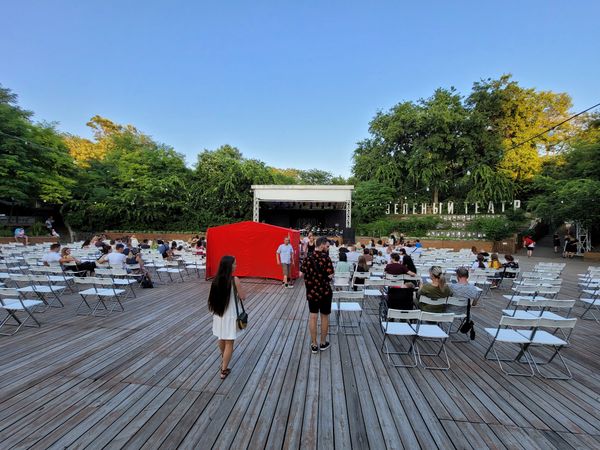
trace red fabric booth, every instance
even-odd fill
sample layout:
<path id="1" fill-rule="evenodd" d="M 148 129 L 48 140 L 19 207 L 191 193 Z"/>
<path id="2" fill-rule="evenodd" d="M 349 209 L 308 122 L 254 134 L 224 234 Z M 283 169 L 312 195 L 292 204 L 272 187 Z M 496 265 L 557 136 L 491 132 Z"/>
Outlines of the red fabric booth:
<path id="1" fill-rule="evenodd" d="M 299 231 L 267 224 L 250 221 L 246 221 L 227 225 L 209 228 L 207 232 L 207 246 L 206 279 L 213 278 L 217 273 L 220 260 L 224 255 L 230 255 L 236 257 L 236 268 L 235 275 L 239 277 L 252 277 L 267 278 L 283 280 L 281 266 L 277 264 L 276 251 L 286 236 L 290 236 L 290 243 L 295 251 L 294 263 L 291 269 L 291 278 L 296 279 L 299 275 L 299 256 L 298 251 L 300 239 Z"/>

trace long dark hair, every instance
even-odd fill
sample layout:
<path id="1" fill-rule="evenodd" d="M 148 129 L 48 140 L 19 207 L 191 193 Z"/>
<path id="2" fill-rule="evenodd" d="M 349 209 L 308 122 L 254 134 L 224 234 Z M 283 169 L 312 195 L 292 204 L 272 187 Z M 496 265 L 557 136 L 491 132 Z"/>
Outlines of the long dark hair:
<path id="1" fill-rule="evenodd" d="M 227 255 L 222 257 L 217 274 L 212 282 L 208 300 L 208 308 L 210 312 L 222 317 L 228 305 L 230 298 L 232 279 L 233 265 L 236 259 L 232 256 Z"/>

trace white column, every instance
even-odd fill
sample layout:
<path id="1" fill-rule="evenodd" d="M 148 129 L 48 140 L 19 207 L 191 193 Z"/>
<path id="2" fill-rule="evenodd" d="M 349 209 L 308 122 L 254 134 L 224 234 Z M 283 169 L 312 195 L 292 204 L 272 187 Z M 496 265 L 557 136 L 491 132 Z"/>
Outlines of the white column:
<path id="1" fill-rule="evenodd" d="M 351 227 L 351 200 L 347 200 L 346 203 L 346 227 L 349 228 Z"/>
<path id="2" fill-rule="evenodd" d="M 253 201 L 253 221 L 255 222 L 259 222 L 259 200 L 256 196 L 256 192 L 254 192 Z"/>

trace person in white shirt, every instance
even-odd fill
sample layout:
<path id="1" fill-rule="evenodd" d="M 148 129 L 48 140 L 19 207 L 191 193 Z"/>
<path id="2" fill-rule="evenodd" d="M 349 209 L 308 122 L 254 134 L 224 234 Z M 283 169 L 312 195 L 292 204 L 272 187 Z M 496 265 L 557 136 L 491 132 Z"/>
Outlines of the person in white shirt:
<path id="1" fill-rule="evenodd" d="M 132 248 L 138 248 L 139 246 L 139 242 L 135 235 L 132 235 L 130 238 L 130 243 Z"/>
<path id="2" fill-rule="evenodd" d="M 282 285 L 287 288 L 293 287 L 288 284 L 288 280 L 290 277 L 290 268 L 293 263 L 294 259 L 294 251 L 293 247 L 290 243 L 290 238 L 286 236 L 284 239 L 284 243 L 279 246 L 276 252 L 277 263 L 282 266 L 283 280 Z"/>
<path id="3" fill-rule="evenodd" d="M 348 248 L 350 250 L 347 254 L 347 262 L 353 265 L 356 265 L 358 261 L 360 255 L 356 250 L 356 246 L 352 246 Z"/>
<path id="4" fill-rule="evenodd" d="M 109 253 L 100 258 L 99 263 L 107 262 L 113 268 L 126 268 L 126 261 L 127 257 L 123 252 L 124 246 L 121 242 L 115 246 L 115 251 Z"/>
<path id="5" fill-rule="evenodd" d="M 57 243 L 50 245 L 50 249 L 49 252 L 45 254 L 42 258 L 42 260 L 45 266 L 48 266 L 54 263 L 61 263 L 60 246 L 61 245 Z"/>

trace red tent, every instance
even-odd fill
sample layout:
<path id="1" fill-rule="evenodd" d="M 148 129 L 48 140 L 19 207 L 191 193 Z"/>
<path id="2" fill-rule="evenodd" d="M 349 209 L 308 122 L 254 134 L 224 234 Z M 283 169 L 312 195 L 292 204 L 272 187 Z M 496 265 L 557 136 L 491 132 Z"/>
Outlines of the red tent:
<path id="1" fill-rule="evenodd" d="M 225 255 L 233 255 L 236 259 L 236 268 L 235 275 L 241 277 L 251 277 L 268 278 L 281 280 L 283 278 L 281 266 L 277 264 L 276 251 L 286 236 L 290 237 L 290 242 L 295 251 L 295 259 L 291 271 L 291 277 L 295 279 L 299 277 L 299 256 L 298 251 L 300 239 L 299 231 L 267 224 L 247 221 L 210 228 L 207 231 L 207 251 L 206 274 L 207 279 L 214 277 L 217 272 L 220 260 Z"/>

